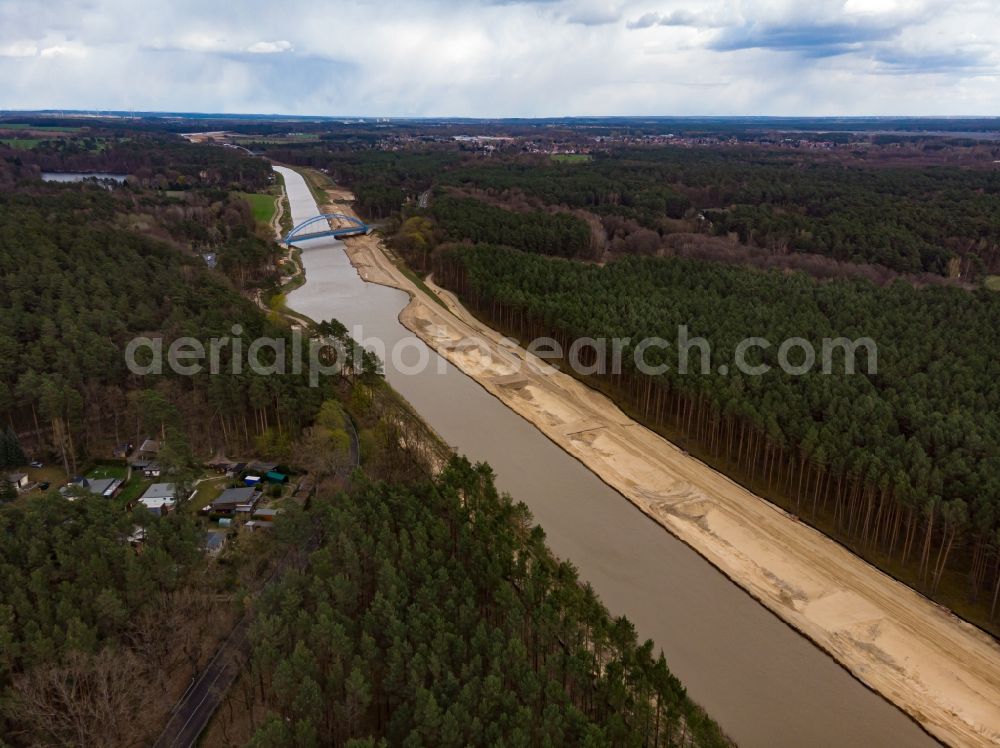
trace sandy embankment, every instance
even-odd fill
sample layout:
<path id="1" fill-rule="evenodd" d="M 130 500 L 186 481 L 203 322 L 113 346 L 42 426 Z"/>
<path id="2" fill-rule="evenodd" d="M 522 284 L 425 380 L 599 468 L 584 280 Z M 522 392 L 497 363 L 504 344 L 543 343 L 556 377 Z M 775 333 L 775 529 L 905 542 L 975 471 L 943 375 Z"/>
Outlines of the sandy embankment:
<path id="1" fill-rule="evenodd" d="M 391 263 L 374 237 L 348 239 L 348 256 L 364 279 L 408 291 L 413 301 L 400 314 L 401 323 L 635 504 L 643 512 L 681 539 L 790 625 L 818 644 L 863 682 L 903 709 L 941 741 L 954 746 L 994 746 L 1000 744 L 1000 646 L 994 639 L 881 572 L 806 525 L 725 477 L 626 416 L 607 398 L 563 373 L 542 374 L 542 363 L 518 348 L 500 344 L 501 335 L 478 322 L 449 292 L 430 286 L 450 311 L 431 300 Z"/>

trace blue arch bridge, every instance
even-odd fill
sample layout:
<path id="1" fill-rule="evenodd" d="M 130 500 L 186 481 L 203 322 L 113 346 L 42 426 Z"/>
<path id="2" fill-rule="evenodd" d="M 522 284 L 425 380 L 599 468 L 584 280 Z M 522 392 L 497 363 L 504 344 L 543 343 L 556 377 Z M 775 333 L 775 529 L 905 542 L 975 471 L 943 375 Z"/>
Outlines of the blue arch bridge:
<path id="1" fill-rule="evenodd" d="M 282 241 L 290 246 L 297 242 L 322 237 L 331 236 L 338 238 L 370 234 L 374 227 L 368 225 L 356 217 L 334 213 L 329 213 L 316 216 L 306 220 L 297 225 L 283 237 Z"/>

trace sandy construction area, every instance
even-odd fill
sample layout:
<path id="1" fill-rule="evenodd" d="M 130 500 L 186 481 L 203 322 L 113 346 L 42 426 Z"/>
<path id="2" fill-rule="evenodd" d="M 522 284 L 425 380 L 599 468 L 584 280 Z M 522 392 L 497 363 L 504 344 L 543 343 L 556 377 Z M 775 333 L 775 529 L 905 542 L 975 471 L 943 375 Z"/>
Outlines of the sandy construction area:
<path id="1" fill-rule="evenodd" d="M 449 309 L 431 300 L 396 268 L 373 236 L 347 240 L 348 253 L 363 279 L 408 291 L 413 301 L 400 314 L 401 323 L 635 504 L 642 511 L 695 550 L 782 619 L 815 642 L 863 682 L 903 709 L 939 740 L 954 746 L 1000 746 L 1000 646 L 993 638 L 881 572 L 826 537 L 692 457 L 622 413 L 609 399 L 563 373 L 542 373 L 542 362 L 501 341 L 502 337 L 469 314 L 450 293 L 428 284 Z"/>

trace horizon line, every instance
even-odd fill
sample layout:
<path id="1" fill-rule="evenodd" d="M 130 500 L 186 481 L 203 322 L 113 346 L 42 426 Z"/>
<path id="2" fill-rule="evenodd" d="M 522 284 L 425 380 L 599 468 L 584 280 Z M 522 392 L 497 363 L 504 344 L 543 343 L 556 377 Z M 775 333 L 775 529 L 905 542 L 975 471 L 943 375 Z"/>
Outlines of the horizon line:
<path id="1" fill-rule="evenodd" d="M 555 120 L 606 120 L 623 119 L 666 120 L 737 120 L 741 119 L 762 120 L 786 120 L 791 119 L 825 121 L 889 120 L 909 119 L 916 120 L 1000 120 L 1000 115 L 982 115 L 964 114 L 930 115 L 901 114 L 827 115 L 784 114 L 778 115 L 743 114 L 639 114 L 515 115 L 493 116 L 456 115 L 318 114 L 284 114 L 276 112 L 223 112 L 166 110 L 100 109 L 68 109 L 53 108 L 9 109 L 0 108 L 0 117 L 11 115 L 74 116 L 97 118 L 110 116 L 176 118 L 194 117 L 205 118 L 269 118 L 311 121 L 341 120 L 345 119 L 418 121 L 435 120 L 507 121 L 516 120 L 536 121 Z"/>

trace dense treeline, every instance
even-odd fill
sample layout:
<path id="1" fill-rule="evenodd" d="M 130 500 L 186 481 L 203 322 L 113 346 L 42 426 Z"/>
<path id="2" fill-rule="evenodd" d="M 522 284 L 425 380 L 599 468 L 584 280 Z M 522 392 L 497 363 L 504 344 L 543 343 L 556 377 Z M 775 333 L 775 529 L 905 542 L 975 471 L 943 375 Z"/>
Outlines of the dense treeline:
<path id="1" fill-rule="evenodd" d="M 467 166 L 450 171 L 441 177 L 444 184 L 471 186 L 497 193 L 521 192 L 539 199 L 546 204 L 585 208 L 601 215 L 616 215 L 638 220 L 645 226 L 656 228 L 664 217 L 681 218 L 692 205 L 691 200 L 681 192 L 652 165 L 635 163 L 620 158 L 600 157 L 591 162 L 563 164 L 555 161 L 522 160 L 502 161 Z"/>
<path id="2" fill-rule="evenodd" d="M 67 148 L 65 139 L 45 140 L 33 149 L 13 151 L 0 144 L 0 156 L 17 166 L 22 176 L 36 176 L 42 172 L 101 172 L 125 174 L 144 186 L 160 189 L 185 190 L 197 187 L 215 187 L 248 191 L 262 190 L 273 182 L 273 173 L 267 161 L 248 157 L 234 149 L 202 144 L 192 144 L 178 137 L 159 134 L 146 134 L 123 138 L 109 136 L 100 149 Z"/>
<path id="3" fill-rule="evenodd" d="M 0 433 L 0 471 L 11 468 L 16 468 L 24 466 L 28 461 L 14 429 L 8 424 Z M 4 476 L 0 473 L 0 484 L 4 483 Z M 6 486 L 0 485 L 0 490 Z"/>
<path id="4" fill-rule="evenodd" d="M 203 533 L 189 516 L 153 517 L 142 510 L 127 515 L 119 504 L 95 497 L 70 502 L 56 494 L 0 508 L 0 591 L 0 740 L 12 745 L 130 745 L 152 727 L 165 705 L 149 696 L 162 690 L 172 669 L 196 650 L 205 633 L 197 628 L 206 625 L 218 605 L 195 593 L 193 574 L 204 564 L 200 545 Z M 144 551 L 138 555 L 127 541 L 140 527 L 145 533 Z"/>
<path id="5" fill-rule="evenodd" d="M 948 273 L 950 258 L 966 258 L 961 267 L 962 274 L 977 277 L 986 269 L 1000 268 L 1000 176 L 995 171 L 963 170 L 951 168 L 919 169 L 847 169 L 838 166 L 816 165 L 803 169 L 769 167 L 744 176 L 732 197 L 733 209 L 705 214 L 718 232 L 737 232 L 742 241 L 767 246 L 787 245 L 792 250 L 825 254 L 840 260 L 879 263 L 903 272 Z"/>
<path id="6" fill-rule="evenodd" d="M 5 542 L 0 546 L 0 588 L 4 589 L 0 638 L 5 644 L 0 662 L 0 681 L 7 685 L 12 673 L 36 666 L 69 649 L 91 653 L 122 634 L 134 616 L 159 594 L 176 590 L 187 571 L 201 562 L 201 534 L 190 516 L 172 515 L 162 520 L 144 514 L 145 520 L 128 515 L 114 502 L 87 499 L 68 502 L 57 494 L 0 508 L 0 524 Z M 142 554 L 137 554 L 126 541 L 134 533 L 138 521 L 149 530 Z"/>
<path id="7" fill-rule="evenodd" d="M 270 716 L 258 730 L 251 745 L 525 745 L 708 746 L 728 744 L 714 723 L 690 700 L 649 641 L 640 644 L 629 621 L 611 618 L 589 588 L 580 585 L 572 566 L 551 556 L 525 507 L 497 494 L 489 469 L 456 458 L 436 481 L 405 485 L 365 484 L 350 494 L 315 503 L 313 512 L 325 541 L 311 557 L 308 568 L 265 596 L 252 633 L 255 696 Z"/>
<path id="8" fill-rule="evenodd" d="M 858 550 L 907 567 L 921 588 L 935 594 L 948 569 L 966 574 L 969 599 L 976 601 L 984 590 L 990 618 L 996 614 L 1000 580 L 1000 424 L 1000 367 L 993 353 L 1000 348 L 1000 297 L 985 291 L 974 294 L 953 289 L 916 290 L 900 282 L 886 289 L 851 281 L 819 283 L 799 274 L 768 273 L 685 260 L 631 258 L 600 267 L 554 260 L 509 249 L 484 246 L 439 248 L 434 261 L 435 279 L 454 289 L 498 327 L 531 337 L 553 333 L 566 345 L 579 336 L 631 338 L 632 345 L 656 335 L 671 342 L 669 350 L 649 349 L 646 360 L 671 366 L 658 376 L 639 374 L 628 351 L 621 374 L 609 373 L 604 379 L 644 420 L 682 433 L 724 468 L 747 475 L 759 489 L 791 498 L 784 502 L 805 515 L 825 517 L 834 532 Z M 784 374 L 775 366 L 779 343 L 793 337 L 804 337 L 820 352 L 823 338 L 872 338 L 878 346 L 877 374 L 870 374 L 863 347 L 858 354 L 856 375 L 843 375 L 843 355 L 835 355 L 832 376 L 817 369 L 801 377 Z M 711 343 L 709 375 L 700 375 L 700 348 L 691 353 L 692 373 L 679 374 L 678 328 L 682 324 Z M 772 347 L 753 351 L 749 361 L 776 367 L 764 376 L 749 376 L 734 370 L 735 345 L 751 335 L 767 338 Z M 722 364 L 730 368 L 729 376 L 715 374 Z"/>
<path id="9" fill-rule="evenodd" d="M 103 440 L 136 438 L 137 425 L 128 392 L 154 385 L 187 416 L 181 418 L 201 447 L 251 443 L 255 434 L 270 427 L 295 432 L 315 413 L 319 397 L 308 385 L 305 375 L 263 378 L 246 371 L 231 375 L 231 346 L 222 349 L 222 376 L 136 378 L 126 370 L 124 352 L 128 341 L 137 336 L 163 336 L 165 349 L 175 338 L 189 334 L 204 342 L 213 337 L 233 337 L 233 325 L 241 324 L 243 343 L 262 335 L 285 337 L 288 330 L 273 327 L 219 274 L 209 270 L 202 259 L 182 251 L 187 237 L 207 221 L 205 247 L 217 249 L 221 264 L 236 279 L 249 280 L 273 255 L 273 246 L 238 228 L 241 221 L 252 221 L 245 205 L 235 213 L 237 227 L 225 230 L 223 210 L 159 203 L 160 199 L 125 189 L 110 191 L 89 185 L 38 185 L 0 195 L 0 417 L 30 436 L 25 445 L 58 455 L 67 472 L 75 472 L 79 458 L 94 453 Z M 162 236 L 175 247 L 148 235 Z M 225 243 L 215 248 L 213 235 Z"/>
<path id="10" fill-rule="evenodd" d="M 438 174 L 457 160 L 457 154 L 445 152 L 360 152 L 354 151 L 335 154 L 325 165 L 332 178 L 336 181 L 350 186 L 355 195 L 358 207 L 362 214 L 376 218 L 384 218 L 398 211 L 406 200 L 412 199 L 432 186 Z"/>
<path id="11" fill-rule="evenodd" d="M 268 156 L 279 162 L 322 169 L 336 182 L 348 186 L 353 191 L 360 214 L 370 219 L 381 219 L 397 213 L 406 201 L 414 199 L 421 193 L 431 188 L 440 172 L 458 160 L 459 154 L 447 151 L 389 152 L 370 150 L 358 150 L 358 144 L 352 140 L 345 147 L 332 144 L 289 147 L 285 145 L 265 146 Z"/>
<path id="12" fill-rule="evenodd" d="M 472 198 L 441 197 L 435 201 L 430 212 L 447 239 L 454 241 L 471 240 L 475 242 L 502 244 L 523 250 L 564 257 L 584 257 L 590 251 L 590 230 L 585 222 L 574 216 L 564 213 L 551 214 L 538 211 L 520 213 L 493 206 Z"/>
<path id="13" fill-rule="evenodd" d="M 964 276 L 1000 269 L 1000 172 L 984 169 L 885 167 L 866 166 L 860 155 L 846 165 L 829 157 L 778 154 L 756 149 L 686 149 L 666 147 L 615 152 L 585 164 L 563 165 L 524 161 L 502 161 L 450 170 L 442 179 L 446 183 L 477 187 L 497 193 L 520 191 L 550 204 L 563 204 L 634 218 L 650 228 L 660 228 L 663 217 L 678 217 L 690 206 L 705 212 L 707 230 L 722 234 L 734 232 L 741 241 L 781 251 L 817 252 L 840 260 L 881 264 L 901 272 L 954 273 L 950 258 L 962 258 L 960 269 Z"/>

